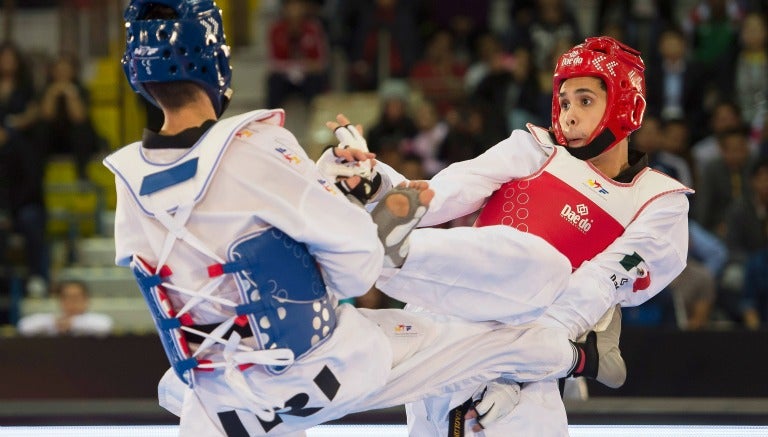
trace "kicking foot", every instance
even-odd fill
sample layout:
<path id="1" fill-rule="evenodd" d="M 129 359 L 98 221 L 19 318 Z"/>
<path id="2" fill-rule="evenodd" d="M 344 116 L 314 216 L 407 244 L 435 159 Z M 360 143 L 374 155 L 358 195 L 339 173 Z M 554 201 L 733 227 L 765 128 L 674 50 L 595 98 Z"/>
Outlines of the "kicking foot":
<path id="1" fill-rule="evenodd" d="M 378 236 L 384 247 L 385 253 L 385 267 L 398 267 L 402 266 L 408 253 L 408 237 L 412 230 L 416 227 L 427 210 L 429 204 L 434 196 L 434 191 L 429 189 L 427 181 L 412 181 L 406 185 L 404 183 L 386 193 L 371 213 L 372 218 L 378 227 Z"/>
<path id="2" fill-rule="evenodd" d="M 584 376 L 595 380 L 611 388 L 620 388 L 626 380 L 626 366 L 619 348 L 619 340 L 621 328 L 621 313 L 620 306 L 615 306 L 610 324 L 604 331 L 598 332 L 592 331 L 588 333 L 585 343 L 573 343 L 578 355 L 577 363 L 571 376 Z"/>
<path id="3" fill-rule="evenodd" d="M 621 324 L 622 314 L 620 306 L 615 306 L 611 321 L 605 330 L 596 333 L 596 344 L 599 356 L 599 363 L 597 373 L 596 380 L 609 387 L 614 388 L 618 388 L 622 386 L 626 379 L 626 366 L 619 348 L 619 339 L 621 331 Z"/>

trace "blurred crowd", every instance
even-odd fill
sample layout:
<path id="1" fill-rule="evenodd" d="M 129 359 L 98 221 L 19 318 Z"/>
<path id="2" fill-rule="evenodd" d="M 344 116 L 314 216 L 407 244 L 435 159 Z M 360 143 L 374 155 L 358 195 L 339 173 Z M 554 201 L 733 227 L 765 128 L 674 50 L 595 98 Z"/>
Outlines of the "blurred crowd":
<path id="1" fill-rule="evenodd" d="M 526 124 L 551 125 L 552 71 L 559 54 L 588 36 L 607 34 L 641 51 L 646 64 L 647 110 L 643 127 L 630 138 L 630 146 L 648 153 L 651 166 L 694 188 L 690 211 L 690 249 L 688 266 L 679 279 L 645 306 L 625 311 L 626 324 L 654 326 L 672 325 L 689 330 L 718 327 L 764 328 L 768 322 L 768 0 L 595 0 L 594 15 L 586 22 L 576 0 L 370 0 L 282 0 L 278 14 L 265 31 L 266 54 L 265 107 L 282 107 L 292 96 L 309 104 L 324 93 L 378 92 L 380 107 L 378 120 L 365 128 L 369 147 L 379 158 L 413 179 L 428 178 L 452 162 L 473 158 Z M 26 237 L 29 275 L 49 279 L 45 258 L 45 209 L 42 199 L 42 163 L 53 154 L 71 155 L 81 177 L 88 178 L 82 168 L 99 148 L 87 115 L 88 96 L 80 82 L 76 60 L 65 55 L 52 61 L 44 88 L 34 88 L 21 56 L 12 44 L 0 46 L 0 253 L 4 253 L 2 235 L 15 230 Z M 400 305 L 374 290 L 354 303 L 360 306 L 381 307 Z M 466 217 L 450 225 L 471 225 L 474 217 Z"/>
<path id="2" fill-rule="evenodd" d="M 672 325 L 691 330 L 717 325 L 757 328 L 768 322 L 768 23 L 768 2 L 731 0 L 669 1 L 598 1 L 592 29 L 583 29 L 577 15 L 579 2 L 563 0 L 493 1 L 330 1 L 284 0 L 281 15 L 268 33 L 270 68 L 268 90 L 270 106 L 279 107 L 293 90 L 309 100 L 330 89 L 329 74 L 342 75 L 343 92 L 378 91 L 381 103 L 380 118 L 366 129 L 370 149 L 410 178 L 428 178 L 452 162 L 472 158 L 528 123 L 546 126 L 551 124 L 552 74 L 555 60 L 566 49 L 590 35 L 606 33 L 641 51 L 646 64 L 647 109 L 644 127 L 632 137 L 630 146 L 648 153 L 652 168 L 666 173 L 697 190 L 691 198 L 689 266 L 676 282 L 646 306 L 626 311 L 627 324 Z M 397 305 L 375 291 L 357 303 L 362 306 Z M 330 53 L 341 53 L 344 63 L 340 66 Z M 471 225 L 472 216 L 453 225 Z"/>
<path id="3" fill-rule="evenodd" d="M 2 278 L 6 282 L 11 274 L 9 265 L 14 237 L 22 242 L 20 266 L 26 279 L 26 289 L 29 294 L 39 296 L 47 294 L 50 282 L 50 255 L 47 240 L 47 214 L 45 202 L 44 182 L 46 166 L 53 159 L 72 160 L 78 180 L 87 181 L 86 165 L 102 144 L 89 119 L 89 98 L 87 90 L 80 81 L 78 60 L 72 55 L 64 54 L 44 60 L 45 72 L 33 72 L 28 59 L 13 42 L 2 42 L 0 46 L 0 262 Z M 34 79 L 38 76 L 42 77 L 41 82 Z"/>

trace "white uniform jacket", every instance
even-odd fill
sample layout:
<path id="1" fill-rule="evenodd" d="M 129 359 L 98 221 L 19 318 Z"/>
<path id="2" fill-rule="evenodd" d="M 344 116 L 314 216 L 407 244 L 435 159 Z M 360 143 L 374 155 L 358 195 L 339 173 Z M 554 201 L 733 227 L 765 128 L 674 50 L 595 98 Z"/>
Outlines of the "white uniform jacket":
<path id="1" fill-rule="evenodd" d="M 688 201 L 685 194 L 692 191 L 674 180 L 649 168 L 641 169 L 630 182 L 622 183 L 606 178 L 590 163 L 573 158 L 565 149 L 552 143 L 546 130 L 529 125 L 530 133 L 520 130 L 476 158 L 450 165 L 429 181 L 436 195 L 420 225 L 427 226 L 440 224 L 475 212 L 482 207 L 493 208 L 493 213 L 481 213 L 479 223 L 487 225 L 496 221 L 540 236 L 566 255 L 575 269 L 568 282 L 567 289 L 557 299 L 566 299 L 580 314 L 567 316 L 563 323 L 575 337 L 592 328 L 613 305 L 634 306 L 645 302 L 669 284 L 684 269 L 688 243 L 687 219 Z M 380 288 L 404 290 L 412 278 L 410 268 L 416 269 L 421 256 L 417 246 L 418 231 L 412 236 L 413 266 L 407 261 L 399 272 L 388 271 L 379 283 Z M 467 302 L 456 301 L 456 315 L 475 320 L 487 319 L 487 308 Z M 506 246 L 495 248 L 495 256 L 505 260 L 522 258 L 516 247 L 512 252 Z M 404 178 L 386 165 L 381 165 L 395 185 Z M 504 265 L 496 260 L 486 259 L 487 268 L 496 271 Z M 480 286 L 487 272 L 480 271 L 475 273 Z M 595 245 L 589 251 L 582 250 L 588 244 Z M 557 234 L 565 234 L 573 243 Z"/>

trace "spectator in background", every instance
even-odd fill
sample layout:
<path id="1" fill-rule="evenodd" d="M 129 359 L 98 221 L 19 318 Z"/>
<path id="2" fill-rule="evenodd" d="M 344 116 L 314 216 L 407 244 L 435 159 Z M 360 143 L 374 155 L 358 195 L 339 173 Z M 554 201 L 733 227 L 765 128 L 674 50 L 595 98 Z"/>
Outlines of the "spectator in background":
<path id="1" fill-rule="evenodd" d="M 751 171 L 749 181 L 753 193 L 734 202 L 729 208 L 726 214 L 726 241 L 731 253 L 731 268 L 736 270 L 736 278 L 743 277 L 741 283 L 734 284 L 735 292 L 741 300 L 741 314 L 744 324 L 750 328 L 756 328 L 768 321 L 768 220 L 768 158 L 764 157 L 757 161 Z"/>
<path id="2" fill-rule="evenodd" d="M 267 85 L 267 104 L 269 108 L 280 108 L 291 94 L 298 94 L 308 104 L 314 97 L 327 89 L 329 60 L 328 49 L 329 42 L 323 26 L 319 20 L 309 15 L 306 0 L 285 0 L 282 5 L 281 16 L 271 27 L 269 33 L 269 73 Z"/>
<path id="3" fill-rule="evenodd" d="M 717 281 L 728 259 L 728 251 L 724 242 L 714 234 L 707 231 L 693 220 L 689 220 L 689 251 L 686 266 L 681 274 L 670 283 L 670 289 L 676 302 L 676 308 L 685 313 L 678 316 L 678 326 L 683 329 L 690 330 L 697 330 L 705 328 L 708 324 L 717 298 Z"/>
<path id="4" fill-rule="evenodd" d="M 701 177 L 698 181 L 694 202 L 694 216 L 703 227 L 723 238 L 726 234 L 725 219 L 725 213 L 734 201 L 750 196 L 749 173 L 753 161 L 750 157 L 747 132 L 745 128 L 739 128 L 722 132 L 718 137 L 721 156 L 708 164 L 704 169 Z"/>
<path id="5" fill-rule="evenodd" d="M 59 314 L 49 313 L 35 314 L 23 317 L 18 323 L 18 333 L 25 336 L 44 335 L 50 336 L 61 335 L 83 336 L 88 335 L 103 336 L 107 335 L 112 331 L 113 321 L 108 315 L 89 312 L 90 298 L 89 291 L 85 283 L 73 280 L 69 280 L 58 283 L 53 295 L 58 299 Z"/>
<path id="6" fill-rule="evenodd" d="M 472 94 L 480 83 L 489 75 L 497 71 L 505 65 L 510 63 L 511 57 L 504 49 L 501 39 L 492 33 L 488 32 L 478 36 L 475 45 L 475 51 L 476 55 L 474 61 L 469 66 L 465 75 L 465 89 L 467 94 Z"/>
<path id="7" fill-rule="evenodd" d="M 706 232 L 696 222 L 690 222 L 689 227 L 690 236 L 688 261 L 685 270 L 668 286 L 677 315 L 677 325 L 682 328 L 693 330 L 702 328 L 708 323 L 716 295 L 715 276 L 722 267 L 723 260 L 717 265 L 719 259 L 724 258 L 725 246 L 713 235 Z M 688 186 L 692 186 L 692 180 L 688 163 L 681 157 L 674 153 L 667 143 L 671 141 L 675 143 L 685 140 L 674 133 L 667 134 L 666 130 L 670 125 L 663 126 L 658 118 L 652 115 L 644 117 L 642 126 L 634 133 L 631 144 L 638 150 L 645 152 L 648 157 L 648 166 L 677 179 Z M 659 299 L 656 304 L 662 306 L 661 313 L 670 312 L 668 308 L 662 308 L 670 302 Z M 687 129 L 682 122 L 670 124 Z"/>
<path id="8" fill-rule="evenodd" d="M 432 7 L 427 11 L 433 19 L 436 29 L 446 29 L 452 34 L 454 42 L 454 51 L 457 59 L 466 64 L 473 62 L 477 53 L 476 47 L 478 38 L 487 32 L 491 0 L 474 0 L 470 2 L 463 0 L 442 0 L 438 2 L 430 2 Z"/>
<path id="9" fill-rule="evenodd" d="M 552 120 L 539 118 L 535 115 L 541 112 L 538 105 L 547 97 L 551 98 L 551 94 L 541 95 L 537 80 L 537 73 L 533 64 L 530 52 L 522 46 L 514 51 L 513 55 L 498 59 L 492 64 L 492 68 L 489 73 L 477 87 L 470 99 L 488 108 L 489 121 L 494 125 L 500 125 L 507 135 L 515 129 L 524 129 L 528 121 L 537 125 L 548 125 Z M 547 102 L 550 107 L 552 102 Z"/>
<path id="10" fill-rule="evenodd" d="M 667 140 L 662 124 L 658 118 L 654 116 L 645 116 L 641 128 L 632 136 L 632 143 L 633 147 L 646 153 L 649 161 L 648 166 L 664 173 L 676 179 L 690 188 L 693 184 L 688 164 L 683 158 L 673 153 L 667 152 L 665 144 Z"/>
<path id="11" fill-rule="evenodd" d="M 45 151 L 49 154 L 55 154 L 66 155 L 74 159 L 78 178 L 82 180 L 87 180 L 87 164 L 99 147 L 98 138 L 90 121 L 89 112 L 89 98 L 87 90 L 81 84 L 79 74 L 79 68 L 77 60 L 72 55 L 62 55 L 52 61 L 49 67 L 47 81 L 43 89 L 40 101 L 40 112 L 43 140 Z"/>
<path id="12" fill-rule="evenodd" d="M 401 154 L 400 150 L 404 141 L 410 141 L 417 133 L 416 125 L 410 115 L 409 104 L 410 89 L 405 82 L 397 80 L 390 80 L 382 86 L 379 93 L 381 105 L 381 109 L 379 118 L 374 125 L 367 129 L 367 140 L 370 151 L 379 155 L 381 159 L 391 165 L 396 166 Z"/>
<path id="13" fill-rule="evenodd" d="M 427 101 L 423 101 L 415 108 L 414 119 L 417 129 L 417 133 L 410 142 L 406 142 L 404 152 L 408 155 L 415 155 L 419 157 L 423 164 L 423 170 L 425 177 L 420 179 L 430 178 L 445 167 L 445 163 L 437 157 L 440 145 L 444 140 L 448 133 L 449 128 L 447 123 L 438 116 L 436 109 L 433 104 Z"/>
<path id="14" fill-rule="evenodd" d="M 742 111 L 744 120 L 752 125 L 760 120 L 755 119 L 760 116 L 760 110 L 768 111 L 768 59 L 768 25 L 764 16 L 758 13 L 750 13 L 744 18 L 740 33 L 740 48 L 734 66 L 733 79 L 725 83 L 733 83 L 735 88 L 735 96 Z"/>
<path id="15" fill-rule="evenodd" d="M 560 55 L 576 41 L 581 40 L 582 36 L 575 16 L 565 0 L 535 0 L 535 5 L 530 22 L 527 26 L 519 26 L 513 29 L 513 35 L 510 47 L 514 49 L 521 46 L 527 47 L 533 56 L 534 64 L 539 71 L 547 72 L 550 76 L 555 62 Z M 531 14 L 530 8 L 523 8 L 515 12 L 518 14 Z M 555 49 L 563 40 L 567 41 L 564 47 L 555 53 Z M 522 20 L 519 15 L 516 20 Z"/>
<path id="16" fill-rule="evenodd" d="M 718 136 L 722 133 L 727 131 L 742 128 L 745 124 L 739 107 L 733 100 L 720 100 L 715 105 L 710 113 L 708 126 L 709 134 L 694 144 L 691 151 L 693 165 L 697 179 L 701 177 L 704 168 L 712 161 L 721 156 L 720 148 L 718 142 Z M 756 147 L 750 145 L 751 154 L 756 154 Z"/>
<path id="17" fill-rule="evenodd" d="M 2 43 L 0 47 L 0 168 L 0 173 L 5 179 L 0 184 L 7 184 L 3 194 L 7 198 L 0 200 L 0 204 L 5 204 L 14 232 L 23 236 L 28 277 L 26 287 L 29 294 L 38 296 L 46 294 L 49 275 L 49 261 L 48 250 L 45 239 L 46 223 L 46 213 L 43 196 L 43 186 L 45 154 L 34 135 L 33 127 L 37 121 L 39 112 L 34 97 L 34 88 L 27 65 L 19 49 L 11 43 Z"/>
<path id="18" fill-rule="evenodd" d="M 453 37 L 449 31 L 441 30 L 430 37 L 426 49 L 425 56 L 416 63 L 409 74 L 409 81 L 414 89 L 420 92 L 424 98 L 432 102 L 436 105 L 438 112 L 442 116 L 461 103 L 465 96 L 464 77 L 467 70 L 467 64 L 456 58 L 454 54 Z"/>
<path id="19" fill-rule="evenodd" d="M 450 112 L 446 119 L 449 126 L 449 131 L 439 149 L 438 158 L 447 165 L 454 163 L 471 159 L 483 153 L 490 145 L 495 144 L 505 138 L 507 135 L 488 129 L 486 114 L 480 106 L 470 103 L 466 103 L 459 108 Z"/>
<path id="20" fill-rule="evenodd" d="M 352 91 L 364 91 L 375 90 L 387 79 L 405 79 L 421 53 L 421 40 L 418 30 L 419 2 L 404 0 L 375 0 L 371 2 L 355 0 L 341 0 L 338 8 L 340 20 L 348 24 L 348 28 L 340 32 L 341 44 L 348 47 L 349 71 L 349 81 Z"/>
<path id="21" fill-rule="evenodd" d="M 693 52 L 693 59 L 701 63 L 707 68 L 715 72 L 719 65 L 725 65 L 733 60 L 733 49 L 736 45 L 738 37 L 738 31 L 744 12 L 738 0 L 702 0 L 691 8 L 683 23 L 685 31 L 692 44 Z"/>
<path id="22" fill-rule="evenodd" d="M 675 3 L 663 0 L 598 0 L 598 6 L 597 29 L 603 29 L 602 35 L 609 26 L 619 25 L 625 37 L 622 41 L 639 50 L 644 56 L 645 64 L 651 64 L 655 62 L 654 53 L 657 46 L 658 37 L 664 27 L 671 25 L 675 20 Z"/>
<path id="23" fill-rule="evenodd" d="M 684 119 L 688 120 L 690 130 L 695 138 L 698 134 L 695 129 L 704 121 L 703 101 L 702 92 L 705 91 L 703 78 L 705 73 L 700 66 L 691 62 L 685 37 L 682 32 L 673 27 L 662 32 L 659 37 L 658 50 L 660 57 L 658 62 L 647 64 L 646 77 L 646 98 L 648 106 L 648 114 L 656 116 L 663 120 L 674 119 Z"/>
<path id="24" fill-rule="evenodd" d="M 690 44 L 693 61 L 700 66 L 703 76 L 702 100 L 707 108 L 711 107 L 713 102 L 733 94 L 734 86 L 734 67 L 737 53 L 739 28 L 744 12 L 739 0 L 700 0 L 698 4 L 690 9 L 688 16 L 683 21 L 683 28 Z"/>
<path id="25" fill-rule="evenodd" d="M 667 156 L 667 162 L 674 167 L 676 175 L 675 178 L 688 187 L 693 187 L 694 183 L 690 163 L 690 136 L 688 124 L 684 119 L 670 119 L 663 122 L 662 147 Z"/>

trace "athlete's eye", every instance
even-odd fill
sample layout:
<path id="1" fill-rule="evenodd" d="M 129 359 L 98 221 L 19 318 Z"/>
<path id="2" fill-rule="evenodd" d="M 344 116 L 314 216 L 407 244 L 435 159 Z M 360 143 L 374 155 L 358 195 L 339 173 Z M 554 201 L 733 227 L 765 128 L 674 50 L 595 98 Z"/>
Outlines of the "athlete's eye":
<path id="1" fill-rule="evenodd" d="M 567 101 L 564 100 L 560 101 L 560 108 L 563 110 L 568 110 L 570 106 L 570 103 Z"/>
<path id="2" fill-rule="evenodd" d="M 587 106 L 591 104 L 592 103 L 592 99 L 587 97 L 583 97 L 581 101 L 582 105 Z"/>

